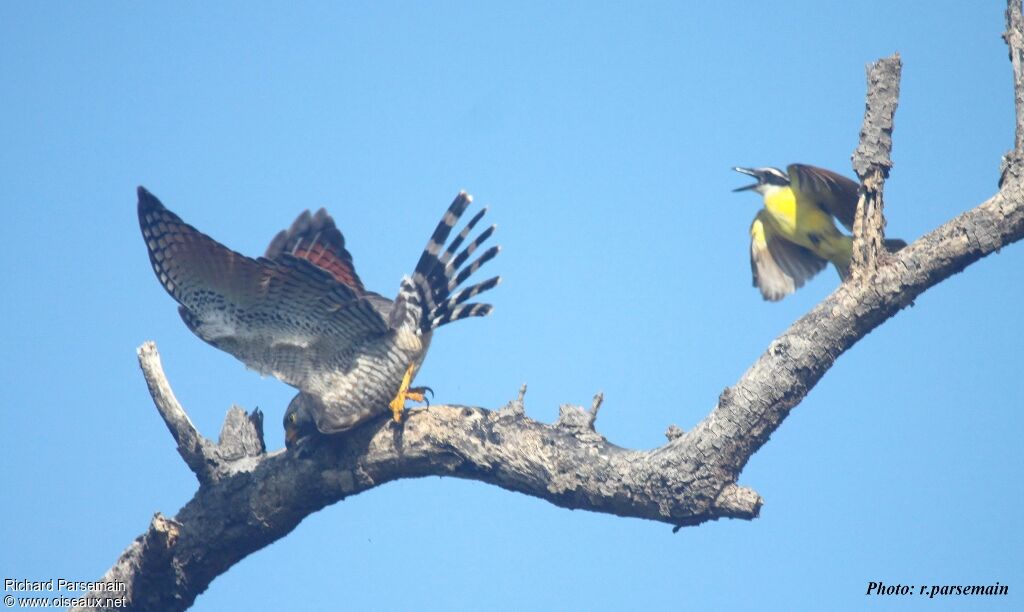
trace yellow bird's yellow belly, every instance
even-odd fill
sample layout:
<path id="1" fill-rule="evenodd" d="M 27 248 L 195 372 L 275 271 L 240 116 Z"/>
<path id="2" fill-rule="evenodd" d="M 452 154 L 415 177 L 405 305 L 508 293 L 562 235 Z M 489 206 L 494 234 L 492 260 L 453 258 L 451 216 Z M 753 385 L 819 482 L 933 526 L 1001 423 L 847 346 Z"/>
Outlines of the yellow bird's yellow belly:
<path id="1" fill-rule="evenodd" d="M 789 241 L 809 249 L 820 256 L 833 261 L 848 259 L 850 251 L 849 237 L 844 235 L 837 229 L 831 216 L 814 203 L 798 204 L 793 190 L 787 187 L 764 195 L 764 204 L 778 232 Z"/>

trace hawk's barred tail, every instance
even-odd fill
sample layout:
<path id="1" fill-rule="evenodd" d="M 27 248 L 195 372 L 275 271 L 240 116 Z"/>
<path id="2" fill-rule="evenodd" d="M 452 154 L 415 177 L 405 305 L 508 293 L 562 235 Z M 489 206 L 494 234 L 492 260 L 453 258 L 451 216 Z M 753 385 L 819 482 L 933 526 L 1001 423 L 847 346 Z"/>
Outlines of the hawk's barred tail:
<path id="1" fill-rule="evenodd" d="M 411 278 L 403 282 L 398 301 L 402 302 L 403 310 L 411 317 L 421 332 L 425 333 L 451 322 L 472 316 L 486 316 L 493 307 L 488 304 L 462 304 L 472 297 L 490 289 L 500 283 L 500 277 L 494 277 L 466 288 L 453 295 L 454 291 L 486 262 L 494 258 L 501 249 L 495 245 L 463 269 L 466 260 L 493 234 L 496 227 L 492 225 L 483 231 L 460 252 L 456 252 L 486 212 L 486 208 L 477 213 L 456 236 L 448 247 L 443 248 L 452 231 L 473 199 L 463 191 L 455 199 L 435 229 L 422 254 Z"/>
<path id="2" fill-rule="evenodd" d="M 450 244 L 440 259 L 440 262 L 447 265 L 451 258 L 477 224 L 486 213 L 488 209 L 485 207 L 478 212 L 474 216 L 457 236 Z M 484 235 L 489 235 L 494 229 L 492 226 Z M 482 236 L 476 239 L 477 242 L 480 242 L 486 238 Z"/>
<path id="3" fill-rule="evenodd" d="M 450 292 L 460 285 L 470 276 L 483 265 L 495 257 L 500 251 L 500 247 L 496 246 L 492 247 L 468 266 L 460 271 L 459 268 L 465 260 L 467 255 L 494 231 L 495 226 L 491 226 L 484 234 L 470 245 L 461 253 L 457 259 L 458 264 L 446 266 L 444 273 L 446 278 L 449 279 L 447 289 Z"/>
<path id="4" fill-rule="evenodd" d="M 439 327 L 453 321 L 472 316 L 485 316 L 489 314 L 493 307 L 489 304 L 466 304 L 455 308 L 438 317 L 431 322 L 433 328 Z"/>

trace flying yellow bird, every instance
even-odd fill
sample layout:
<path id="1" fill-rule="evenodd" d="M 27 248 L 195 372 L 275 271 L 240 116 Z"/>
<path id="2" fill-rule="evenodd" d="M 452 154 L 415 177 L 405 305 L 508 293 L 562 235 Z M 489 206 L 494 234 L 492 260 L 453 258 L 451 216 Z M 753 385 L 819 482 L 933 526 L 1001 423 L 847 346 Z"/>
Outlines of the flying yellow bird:
<path id="1" fill-rule="evenodd" d="M 858 196 L 859 185 L 846 177 L 825 169 L 803 164 L 788 165 L 786 172 L 774 167 L 752 168 L 734 167 L 735 171 L 754 177 L 758 182 L 733 191 L 753 190 L 763 196 L 764 208 L 757 213 L 751 226 L 751 266 L 754 286 L 758 287 L 765 300 L 777 301 L 796 290 L 831 262 L 843 280 L 848 275 L 852 252 L 852 237 L 842 233 L 835 225 L 834 218 L 852 232 Z M 903 240 L 886 240 L 886 247 L 893 252 L 907 245 Z"/>

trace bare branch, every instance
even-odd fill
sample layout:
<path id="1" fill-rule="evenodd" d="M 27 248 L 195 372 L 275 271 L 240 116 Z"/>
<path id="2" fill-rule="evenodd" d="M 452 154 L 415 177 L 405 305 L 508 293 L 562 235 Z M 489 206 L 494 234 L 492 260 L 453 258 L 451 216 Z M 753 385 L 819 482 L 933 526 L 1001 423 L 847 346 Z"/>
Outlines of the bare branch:
<path id="1" fill-rule="evenodd" d="M 1006 15 L 1007 29 L 1003 37 L 1008 46 L 1009 55 L 1013 70 L 1016 118 L 1015 141 L 1015 151 L 1019 154 L 1024 153 L 1024 18 L 1020 0 L 1008 0 Z"/>
<path id="2" fill-rule="evenodd" d="M 179 453 L 201 483 L 213 482 L 228 474 L 240 471 L 251 471 L 259 457 L 265 452 L 262 425 L 262 413 L 257 409 L 249 416 L 239 407 L 232 407 L 226 416 L 219 441 L 216 445 L 199 433 L 176 398 L 165 376 L 155 343 L 149 341 L 139 347 L 137 351 L 139 362 L 155 405 L 177 444 Z"/>
<path id="3" fill-rule="evenodd" d="M 593 414 L 595 421 L 598 412 L 604 401 L 604 396 L 603 392 L 597 392 L 592 400 L 591 413 Z"/>
<path id="4" fill-rule="evenodd" d="M 891 167 L 892 135 L 894 127 L 894 117 L 899 97 L 899 86 L 902 68 L 901 56 L 897 53 L 889 57 L 880 59 L 867 67 L 867 89 L 864 118 L 860 134 L 860 142 L 852 157 L 854 170 L 862 180 L 874 172 L 882 173 L 882 178 L 886 178 Z"/>
<path id="5" fill-rule="evenodd" d="M 334 438 L 309 438 L 294 452 L 280 452 L 259 456 L 251 470 L 220 474 L 205 483 L 172 520 L 157 515 L 147 532 L 135 540 L 103 579 L 123 581 L 133 609 L 174 610 L 187 608 L 215 577 L 244 557 L 289 533 L 302 519 L 325 506 L 397 479 L 437 475 L 477 480 L 544 499 L 556 505 L 661 521 L 673 525 L 691 525 L 723 517 L 754 518 L 762 502 L 755 492 L 735 486 L 704 465 L 704 458 L 692 448 L 678 447 L 645 452 L 627 450 L 611 444 L 593 430 L 594 411 L 572 406 L 563 407 L 564 418 L 552 427 L 511 412 L 455 406 L 436 406 L 410 411 L 402 429 L 383 419 Z M 160 405 L 171 392 L 165 378 L 153 400 Z M 155 347 L 147 343 L 148 350 L 155 355 Z"/>
<path id="6" fill-rule="evenodd" d="M 99 581 L 123 585 L 125 590 L 115 589 L 111 592 L 93 591 L 86 597 L 106 597 L 112 594 L 119 598 L 124 597 L 130 608 L 142 610 L 185 609 L 192 603 L 183 606 L 174 600 L 176 595 L 175 582 L 164 569 L 173 560 L 173 551 L 183 525 L 156 512 L 147 531 L 135 539 L 121 555 L 115 564 L 104 575 Z M 77 611 L 106 608 L 79 608 L 72 608 Z"/>
<path id="7" fill-rule="evenodd" d="M 851 273 L 853 282 L 866 282 L 877 268 L 879 255 L 884 253 L 884 202 L 883 198 L 884 182 L 892 165 L 891 158 L 893 123 L 899 96 L 899 87 L 902 65 L 899 55 L 895 54 L 869 65 L 867 72 L 868 87 L 865 114 L 860 134 L 860 142 L 853 155 L 853 167 L 861 181 L 862 188 L 854 222 Z"/>
<path id="8" fill-rule="evenodd" d="M 155 344 L 151 341 L 145 343 L 137 349 L 137 356 L 151 395 L 158 410 L 176 443 L 179 454 L 201 482 L 210 480 L 212 476 L 207 460 L 208 453 L 207 442 L 199 433 L 176 398 L 164 374 L 160 357 Z"/>
<path id="9" fill-rule="evenodd" d="M 520 388 L 517 399 L 511 401 L 503 407 L 500 411 L 503 415 L 517 417 L 525 415 L 525 404 L 524 400 L 527 389 L 527 385 L 523 383 Z"/>

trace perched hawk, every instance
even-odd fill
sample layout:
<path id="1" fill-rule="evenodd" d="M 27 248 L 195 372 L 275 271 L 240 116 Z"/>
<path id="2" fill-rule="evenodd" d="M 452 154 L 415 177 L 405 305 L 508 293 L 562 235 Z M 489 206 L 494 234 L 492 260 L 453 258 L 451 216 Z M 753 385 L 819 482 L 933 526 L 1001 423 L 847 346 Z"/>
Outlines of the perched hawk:
<path id="1" fill-rule="evenodd" d="M 287 445 L 315 431 L 325 434 L 342 432 L 387 411 L 389 406 L 398 421 L 406 399 L 423 400 L 422 392 L 409 387 L 427 351 L 434 328 L 463 318 L 488 315 L 492 308 L 490 304 L 466 303 L 470 298 L 499 284 L 499 276 L 458 290 L 477 269 L 498 254 L 500 247 L 491 247 L 468 265 L 467 261 L 496 228 L 492 225 L 458 251 L 487 209 L 479 211 L 445 249 L 450 233 L 472 200 L 460 192 L 437 225 L 411 277 L 403 277 L 395 301 L 365 289 L 334 220 L 322 209 L 315 214 L 304 211 L 289 228 L 275 236 L 263 257 L 253 259 L 233 251 L 185 223 L 142 186 L 138 190 L 138 217 L 153 269 L 167 292 L 180 304 L 179 313 L 189 329 L 205 341 L 229 353 L 262 374 L 269 374 L 301 390 L 285 413 Z"/>

